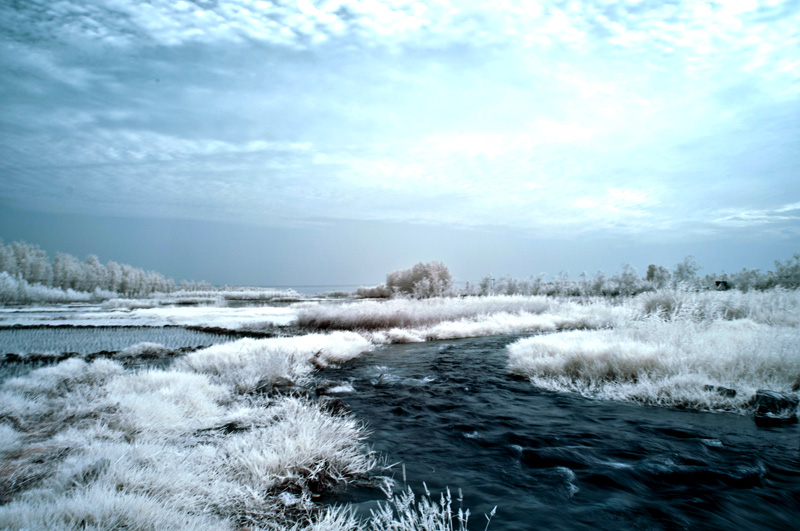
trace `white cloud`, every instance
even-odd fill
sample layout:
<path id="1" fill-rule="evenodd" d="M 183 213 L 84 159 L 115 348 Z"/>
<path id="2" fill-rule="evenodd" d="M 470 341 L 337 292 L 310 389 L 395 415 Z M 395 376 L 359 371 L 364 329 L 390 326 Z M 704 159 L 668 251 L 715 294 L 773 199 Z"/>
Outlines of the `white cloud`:
<path id="1" fill-rule="evenodd" d="M 33 1 L 0 6 L 0 24 L 6 31 L 2 66 L 7 66 L 0 108 L 10 132 L 2 135 L 0 200 L 67 208 L 269 222 L 315 218 L 408 220 L 467 225 L 507 225 L 564 234 L 585 231 L 641 232 L 691 224 L 711 224 L 716 227 L 796 222 L 793 210 L 760 210 L 774 198 L 749 199 L 746 191 L 725 190 L 723 176 L 752 179 L 768 166 L 773 193 L 795 200 L 788 176 L 768 165 L 792 150 L 791 123 L 771 130 L 758 119 L 761 107 L 779 101 L 795 112 L 800 76 L 798 9 L 787 2 L 714 3 L 584 2 L 447 2 L 310 0 L 273 2 L 240 0 L 226 2 L 102 0 L 93 3 Z M 782 148 L 756 157 L 755 143 Z"/>
<path id="2" fill-rule="evenodd" d="M 796 202 L 769 209 L 723 209 L 717 212 L 713 223 L 720 226 L 735 227 L 743 227 L 758 226 L 800 221 L 800 202 Z"/>
<path id="3" fill-rule="evenodd" d="M 671 4 L 583 2 L 564 3 L 552 1 L 533 4 L 523 1 L 508 0 L 487 5 L 481 2 L 450 1 L 422 2 L 411 0 L 298 0 L 262 1 L 232 0 L 216 3 L 162 0 L 143 3 L 132 0 L 101 0 L 92 4 L 66 0 L 59 2 L 30 2 L 14 9 L 6 7 L 7 19 L 16 18 L 40 34 L 57 35 L 71 42 L 75 39 L 131 44 L 139 39 L 170 46 L 191 42 L 237 42 L 248 39 L 276 44 L 302 47 L 340 37 L 359 40 L 368 45 L 383 45 L 438 46 L 456 42 L 475 45 L 497 43 L 506 45 L 559 43 L 571 47 L 595 47 L 605 42 L 627 48 L 639 47 L 631 53 L 640 53 L 652 47 L 678 49 L 692 57 L 712 56 L 706 67 L 718 56 L 764 44 L 779 46 L 797 35 L 798 11 L 791 2 L 710 2 L 699 0 Z M 782 15 L 783 19 L 764 21 L 765 15 Z M 604 37 L 597 33 L 598 26 L 606 29 Z"/>

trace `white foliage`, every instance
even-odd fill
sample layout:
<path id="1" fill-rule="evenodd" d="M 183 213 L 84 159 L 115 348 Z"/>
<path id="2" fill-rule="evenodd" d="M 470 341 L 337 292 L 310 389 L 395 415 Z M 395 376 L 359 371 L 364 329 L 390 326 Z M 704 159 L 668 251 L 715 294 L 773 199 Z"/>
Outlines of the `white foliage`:
<path id="1" fill-rule="evenodd" d="M 357 296 L 365 298 L 389 298 L 392 294 L 392 290 L 385 284 L 379 284 L 381 285 L 367 287 L 363 286 L 358 287 L 356 294 Z"/>
<path id="2" fill-rule="evenodd" d="M 25 377 L 12 379 L 4 383 L 4 387 L 31 395 L 52 394 L 60 394 L 65 390 L 76 388 L 81 385 L 100 385 L 123 372 L 122 366 L 115 362 L 101 359 L 90 364 L 78 359 L 70 359 L 56 365 L 39 369 Z"/>
<path id="3" fill-rule="evenodd" d="M 21 278 L 14 278 L 6 272 L 0 272 L 0 303 L 15 303 L 20 304 L 43 303 L 63 303 L 99 301 L 117 296 L 116 293 L 96 288 L 91 291 L 76 291 L 70 288 L 64 289 L 50 287 L 37 283 L 31 283 Z"/>
<path id="4" fill-rule="evenodd" d="M 400 531 L 466 531 L 470 513 L 468 509 L 465 511 L 460 507 L 457 512 L 452 509 L 452 500 L 449 488 L 441 494 L 438 503 L 432 499 L 428 491 L 417 501 L 414 493 L 409 487 L 406 491 L 390 498 L 389 502 L 381 504 L 377 510 L 371 511 L 372 515 L 370 522 L 371 528 L 381 530 L 388 529 Z"/>
<path id="5" fill-rule="evenodd" d="M 255 323 L 259 326 L 267 325 L 287 325 L 294 319 L 296 310 L 289 307 L 262 306 L 237 308 L 205 306 L 136 308 L 126 311 L 119 309 L 107 309 L 97 306 L 81 306 L 70 308 L 30 308 L 14 311 L 0 311 L 0 325 L 9 326 L 20 325 L 24 326 L 63 325 L 90 327 L 118 326 L 139 327 L 189 326 L 230 329 L 235 330 Z"/>
<path id="6" fill-rule="evenodd" d="M 396 270 L 387 274 L 386 286 L 390 292 L 394 292 L 419 298 L 440 297 L 446 295 L 452 289 L 452 278 L 448 269 L 442 262 L 436 261 L 415 264 L 412 268 L 404 270 Z"/>
<path id="7" fill-rule="evenodd" d="M 747 292 L 731 291 L 723 292 L 680 290 L 666 290 L 645 294 L 631 300 L 629 304 L 640 304 L 645 314 L 658 314 L 665 318 L 672 319 L 696 321 L 719 319 L 729 320 L 747 318 L 759 323 L 792 326 L 800 326 L 800 290 L 790 291 L 776 289 L 759 293 L 754 291 Z"/>
<path id="8" fill-rule="evenodd" d="M 0 329 L 0 343 L 3 347 L 1 353 L 13 353 L 23 355 L 33 354 L 56 357 L 64 353 L 90 354 L 105 351 L 117 351 L 116 356 L 121 358 L 152 357 L 163 357 L 182 347 L 192 347 L 230 341 L 230 336 L 208 333 L 173 327 L 118 327 L 112 331 L 101 327 L 81 327 L 71 328 L 41 327 L 39 328 L 10 328 Z"/>

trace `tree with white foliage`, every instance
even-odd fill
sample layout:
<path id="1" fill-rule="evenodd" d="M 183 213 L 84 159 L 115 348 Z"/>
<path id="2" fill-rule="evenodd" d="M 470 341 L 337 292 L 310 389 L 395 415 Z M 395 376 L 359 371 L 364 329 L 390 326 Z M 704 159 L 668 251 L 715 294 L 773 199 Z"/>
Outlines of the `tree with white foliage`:
<path id="1" fill-rule="evenodd" d="M 677 286 L 680 285 L 688 285 L 690 286 L 695 284 L 697 277 L 697 273 L 700 269 L 700 267 L 693 256 L 687 256 L 681 263 L 677 264 L 673 274 L 673 285 Z"/>
<path id="2" fill-rule="evenodd" d="M 42 300 L 60 300 L 56 295 L 40 288 L 54 288 L 65 291 L 70 290 L 87 293 L 99 291 L 105 293 L 114 292 L 129 296 L 141 296 L 156 292 L 170 292 L 176 288 L 173 279 L 166 279 L 162 274 L 112 262 L 104 266 L 96 255 L 89 255 L 83 262 L 74 256 L 64 253 L 56 253 L 52 263 L 45 252 L 37 245 L 19 241 L 6 246 L 0 240 L 0 272 L 5 273 L 3 289 L 3 300 L 35 301 L 41 294 Z M 208 284 L 191 284 L 194 288 L 213 289 Z M 71 294 L 66 300 L 74 300 Z M 20 293 L 12 296 L 12 291 Z"/>

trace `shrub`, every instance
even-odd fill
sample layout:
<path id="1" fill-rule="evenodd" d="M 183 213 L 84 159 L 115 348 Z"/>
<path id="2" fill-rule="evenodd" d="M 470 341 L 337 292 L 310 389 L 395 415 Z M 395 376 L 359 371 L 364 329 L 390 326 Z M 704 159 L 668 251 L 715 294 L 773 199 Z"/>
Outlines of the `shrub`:
<path id="1" fill-rule="evenodd" d="M 420 298 L 443 296 L 450 292 L 452 285 L 452 277 L 447 267 L 441 261 L 433 261 L 425 263 L 418 263 L 409 269 L 393 271 L 387 274 L 386 286 L 393 292 Z"/>

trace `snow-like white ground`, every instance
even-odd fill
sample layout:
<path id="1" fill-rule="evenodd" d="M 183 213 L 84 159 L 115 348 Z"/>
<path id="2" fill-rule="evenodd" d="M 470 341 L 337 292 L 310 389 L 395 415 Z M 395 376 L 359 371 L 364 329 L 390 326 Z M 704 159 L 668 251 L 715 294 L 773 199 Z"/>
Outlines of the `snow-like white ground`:
<path id="1" fill-rule="evenodd" d="M 9 308 L 0 308 L 0 326 L 70 325 L 75 326 L 162 326 L 169 325 L 215 327 L 230 329 L 237 329 L 256 324 L 260 325 L 273 324 L 278 326 L 287 325 L 295 319 L 297 311 L 290 307 L 280 307 L 264 306 L 235 308 L 210 306 L 174 306 L 134 309 L 105 309 L 99 305 L 72 305 L 68 306 Z"/>

